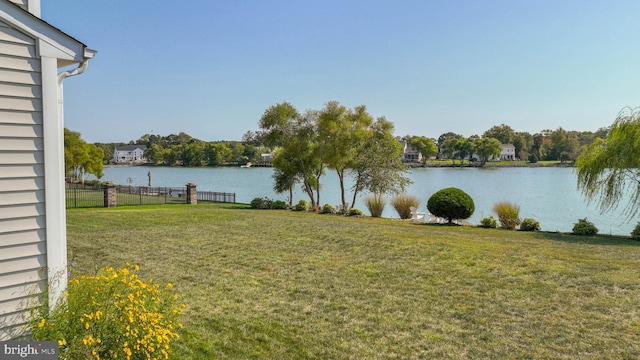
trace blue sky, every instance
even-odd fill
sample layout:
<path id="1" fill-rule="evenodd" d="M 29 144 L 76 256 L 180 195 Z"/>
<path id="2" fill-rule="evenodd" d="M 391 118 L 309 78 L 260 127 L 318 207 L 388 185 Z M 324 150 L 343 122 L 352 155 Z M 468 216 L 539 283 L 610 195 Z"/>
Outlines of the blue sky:
<path id="1" fill-rule="evenodd" d="M 335 100 L 350 108 L 364 103 L 373 117 L 384 116 L 395 124 L 395 135 L 422 135 L 436 138 L 449 130 L 469 137 L 503 123 L 519 131 L 535 132 L 562 127 L 569 130 L 592 131 L 611 124 L 623 106 L 640 106 L 640 1 L 516 1 L 512 0 L 454 1 L 352 1 L 348 0 L 300 1 L 203 1 L 121 1 L 42 0 L 42 18 L 98 51 L 85 74 L 65 80 L 65 125 L 90 142 L 127 142 L 147 133 L 166 135 L 183 131 L 202 140 L 240 140 L 245 131 L 256 131 L 261 114 L 270 106 L 286 100 L 301 110 L 322 108 L 327 101 Z"/>

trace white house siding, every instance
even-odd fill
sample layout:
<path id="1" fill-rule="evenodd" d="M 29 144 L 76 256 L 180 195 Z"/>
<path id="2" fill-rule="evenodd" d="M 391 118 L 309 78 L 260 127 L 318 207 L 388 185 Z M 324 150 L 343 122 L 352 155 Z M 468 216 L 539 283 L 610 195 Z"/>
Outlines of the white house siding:
<path id="1" fill-rule="evenodd" d="M 29 312 L 28 305 L 32 295 L 44 291 L 47 275 L 45 213 L 45 189 L 41 67 L 35 40 L 14 29 L 0 20 L 0 340 L 12 338 L 19 332 Z M 27 4 L 27 0 L 18 3 Z"/>

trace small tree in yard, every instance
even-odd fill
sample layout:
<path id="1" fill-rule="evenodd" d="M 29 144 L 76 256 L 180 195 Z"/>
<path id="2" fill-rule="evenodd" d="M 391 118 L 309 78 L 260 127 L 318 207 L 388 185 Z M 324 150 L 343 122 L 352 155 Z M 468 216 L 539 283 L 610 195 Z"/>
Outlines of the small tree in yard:
<path id="1" fill-rule="evenodd" d="M 475 206 L 472 198 L 463 191 L 457 188 L 451 187 L 440 190 L 432 195 L 429 199 L 427 205 L 428 210 L 435 216 L 447 219 L 450 224 L 453 220 L 469 218 L 475 210 Z"/>

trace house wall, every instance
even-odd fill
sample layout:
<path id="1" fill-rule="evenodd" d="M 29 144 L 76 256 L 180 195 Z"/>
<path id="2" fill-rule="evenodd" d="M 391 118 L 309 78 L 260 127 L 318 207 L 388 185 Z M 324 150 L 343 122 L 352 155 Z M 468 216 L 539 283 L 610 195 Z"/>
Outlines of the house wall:
<path id="1" fill-rule="evenodd" d="M 44 290 L 47 277 L 47 258 L 45 212 L 45 186 L 42 85 L 41 62 L 37 54 L 37 42 L 0 20 L 0 340 L 13 338 L 28 314 L 28 305 L 31 295 Z"/>
<path id="2" fill-rule="evenodd" d="M 144 150 L 140 148 L 136 148 L 132 150 L 121 150 L 116 147 L 114 150 L 114 156 L 113 161 L 117 163 L 129 163 L 134 162 L 138 163 L 147 161 L 144 155 Z"/>

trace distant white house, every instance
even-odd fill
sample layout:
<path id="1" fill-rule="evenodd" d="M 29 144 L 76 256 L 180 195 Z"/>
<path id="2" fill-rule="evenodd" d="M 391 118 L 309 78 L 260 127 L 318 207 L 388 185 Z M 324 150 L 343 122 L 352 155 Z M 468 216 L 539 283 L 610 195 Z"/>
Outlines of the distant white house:
<path id="1" fill-rule="evenodd" d="M 62 83 L 65 78 L 83 73 L 96 52 L 59 29 L 40 19 L 40 0 L 0 0 L 0 341 L 17 338 L 29 316 L 29 305 L 33 295 L 41 294 L 49 284 L 49 302 L 54 305 L 66 289 L 67 254 L 65 205 Z M 69 72 L 61 70 L 70 66 Z"/>
<path id="2" fill-rule="evenodd" d="M 502 144 L 502 148 L 500 156 L 500 160 L 507 161 L 505 160 L 509 160 L 513 161 L 516 160 L 515 147 L 513 144 Z"/>
<path id="3" fill-rule="evenodd" d="M 402 161 L 406 163 L 421 163 L 423 158 L 421 153 L 411 147 L 411 146 L 406 139 L 403 138 L 399 140 L 402 147 L 403 148 Z"/>
<path id="4" fill-rule="evenodd" d="M 112 160 L 115 163 L 143 163 L 147 161 L 147 160 L 143 152 L 147 149 L 146 145 L 125 145 L 121 146 L 114 147 L 114 156 Z"/>

